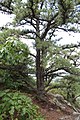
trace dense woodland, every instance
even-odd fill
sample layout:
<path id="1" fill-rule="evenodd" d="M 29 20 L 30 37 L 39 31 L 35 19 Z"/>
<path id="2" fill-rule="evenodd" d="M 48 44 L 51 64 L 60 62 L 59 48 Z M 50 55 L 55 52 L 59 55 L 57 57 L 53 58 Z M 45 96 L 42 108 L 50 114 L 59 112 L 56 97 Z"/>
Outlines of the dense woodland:
<path id="1" fill-rule="evenodd" d="M 41 100 L 47 101 L 45 100 L 46 96 L 48 93 L 55 94 L 59 94 L 63 96 L 66 100 L 76 107 L 80 107 L 80 40 L 78 40 L 77 44 L 66 44 L 64 45 L 58 44 L 61 38 L 57 39 L 56 38 L 55 32 L 58 30 L 62 30 L 68 32 L 79 33 L 80 31 L 80 8 L 77 6 L 80 5 L 80 0 L 23 0 L 4 0 L 0 2 L 0 10 L 3 14 L 7 14 L 14 15 L 14 17 L 13 21 L 0 28 L 0 87 L 0 94 L 1 92 L 0 99 L 2 100 L 1 107 L 0 108 L 0 120 L 6 120 L 6 118 L 10 116 L 10 120 L 43 120 L 42 116 L 37 114 L 34 109 L 38 109 L 37 108 L 37 107 L 28 102 L 25 102 L 29 100 L 31 103 L 31 100 L 30 100 L 23 95 L 22 96 L 22 92 L 30 94 L 34 94 L 34 96 Z M 28 40 L 33 41 L 34 41 L 33 46 L 33 50 L 31 50 L 30 49 L 28 45 L 21 42 L 22 39 L 26 39 L 26 44 Z M 7 106 L 3 104 L 2 103 L 6 103 L 10 100 L 11 96 L 13 101 L 8 105 L 13 106 L 8 110 L 9 106 Z M 27 107 L 23 107 L 23 106 L 22 102 L 24 98 L 24 105 L 29 107 L 28 104 L 34 107 L 33 108 L 33 109 L 27 111 Z M 21 107 L 16 103 L 20 102 Z M 15 103 L 17 107 L 14 107 L 13 103 Z M 35 50 L 35 55 L 32 51 Z M 18 111 L 18 114 L 15 113 L 15 111 Z M 22 110 L 22 114 L 20 114 L 21 109 Z M 16 101 L 19 99 L 21 101 Z M 16 114 L 14 118 L 14 113 Z M 70 41 L 69 39 L 66 41 Z M 6 110 L 5 109 L 2 108 L 6 108 Z M 30 111 L 33 110 L 32 112 Z M 34 114 L 31 113 L 33 112 Z"/>

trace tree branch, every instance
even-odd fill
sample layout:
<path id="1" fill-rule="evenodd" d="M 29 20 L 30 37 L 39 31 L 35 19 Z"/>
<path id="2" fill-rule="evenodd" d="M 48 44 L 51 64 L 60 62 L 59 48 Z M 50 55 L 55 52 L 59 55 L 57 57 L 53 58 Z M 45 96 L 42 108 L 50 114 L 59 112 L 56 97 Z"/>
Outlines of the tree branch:
<path id="1" fill-rule="evenodd" d="M 14 13 L 13 12 L 13 7 L 11 5 L 12 0 L 8 0 L 8 1 L 5 0 L 4 2 L 0 2 L 0 10 L 4 12 L 6 12 L 10 14 Z"/>
<path id="2" fill-rule="evenodd" d="M 44 32 L 42 33 L 41 38 L 42 39 L 44 39 L 50 29 L 51 22 L 50 20 L 47 24 L 47 26 Z"/>
<path id="3" fill-rule="evenodd" d="M 6 65 L 0 64 L 0 69 L 4 70 L 8 70 L 17 71 L 21 69 L 23 69 L 27 66 L 20 64 L 22 65 L 11 65 L 13 66 L 9 65 Z"/>
<path id="4" fill-rule="evenodd" d="M 29 53 L 32 57 L 36 58 L 36 56 L 34 54 L 30 53 Z"/>
<path id="5" fill-rule="evenodd" d="M 76 44 L 70 44 L 72 45 L 69 44 L 61 46 L 61 47 L 64 51 L 64 49 L 76 48 L 80 47 L 80 43 Z"/>
<path id="6" fill-rule="evenodd" d="M 37 91 L 36 88 L 33 88 L 35 87 L 31 85 L 30 82 L 26 81 L 28 80 L 23 80 L 28 86 L 29 87 L 33 90 Z M 27 77 L 23 72 L 19 71 L 20 75 L 24 77 L 25 79 Z"/>
<path id="7" fill-rule="evenodd" d="M 22 30 L 20 34 L 21 35 L 23 35 L 31 33 L 33 34 L 33 33 L 39 38 L 41 37 L 33 30 Z"/>
<path id="8" fill-rule="evenodd" d="M 51 70 L 45 73 L 45 76 L 53 73 L 60 70 L 63 70 L 71 74 L 78 75 L 80 75 L 80 73 L 76 71 L 77 72 L 73 71 L 72 70 L 72 69 L 66 66 L 67 67 L 63 67 L 57 68 L 53 70 Z"/>

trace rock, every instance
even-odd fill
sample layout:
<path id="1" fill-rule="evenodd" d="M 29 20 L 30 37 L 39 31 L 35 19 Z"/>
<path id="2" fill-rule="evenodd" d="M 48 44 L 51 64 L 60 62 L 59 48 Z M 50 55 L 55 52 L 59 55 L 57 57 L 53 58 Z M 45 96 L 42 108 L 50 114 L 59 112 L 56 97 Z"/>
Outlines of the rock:
<path id="1" fill-rule="evenodd" d="M 80 112 L 74 107 L 76 106 L 71 105 L 69 101 L 68 103 L 67 99 L 66 101 L 63 96 L 59 94 L 55 94 L 49 93 L 50 96 L 51 94 L 52 100 L 50 102 L 55 105 L 61 110 L 67 113 L 68 114 L 73 114 L 74 110 L 76 112 Z"/>
<path id="2" fill-rule="evenodd" d="M 73 112 L 73 116 L 75 116 L 80 115 L 80 113 L 78 112 Z"/>
<path id="3" fill-rule="evenodd" d="M 61 120 L 72 120 L 72 117 L 70 116 L 65 116 L 63 117 L 58 119 Z"/>
<path id="4" fill-rule="evenodd" d="M 51 111 L 55 110 L 53 108 L 49 108 L 50 112 Z"/>
<path id="5" fill-rule="evenodd" d="M 60 102 L 57 98 L 54 98 L 53 100 L 53 104 L 54 102 L 61 110 L 65 110 L 66 109 L 65 105 Z"/>
<path id="6" fill-rule="evenodd" d="M 64 97 L 62 95 L 58 94 L 48 93 L 48 95 L 52 96 L 52 97 L 57 99 L 58 100 L 64 100 Z"/>
<path id="7" fill-rule="evenodd" d="M 75 119 L 76 120 L 80 120 L 80 115 Z"/>
<path id="8" fill-rule="evenodd" d="M 76 112 L 75 111 L 72 115 L 64 116 L 61 118 L 58 119 L 60 120 L 80 120 L 80 113 Z"/>
<path id="9" fill-rule="evenodd" d="M 74 115 L 75 120 L 80 120 L 80 113 L 78 112 L 73 112 L 73 117 Z"/>
<path id="10" fill-rule="evenodd" d="M 54 94 L 53 96 L 59 101 L 63 101 L 64 99 L 64 97 L 62 95 L 58 94 Z"/>

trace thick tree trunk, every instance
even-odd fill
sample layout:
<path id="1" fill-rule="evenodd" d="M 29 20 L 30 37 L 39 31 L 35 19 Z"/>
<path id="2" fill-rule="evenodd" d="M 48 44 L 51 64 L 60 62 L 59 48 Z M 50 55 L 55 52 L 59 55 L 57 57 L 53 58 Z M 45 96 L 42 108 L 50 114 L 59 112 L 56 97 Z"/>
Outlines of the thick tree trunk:
<path id="1" fill-rule="evenodd" d="M 43 76 L 44 72 L 44 69 L 42 65 L 42 60 L 43 54 L 42 49 L 38 47 L 39 43 L 39 41 L 42 41 L 42 39 L 41 39 L 37 36 L 36 37 L 36 77 L 37 81 L 36 82 L 37 88 L 37 92 L 39 96 L 43 96 L 44 92 L 45 92 L 44 87 L 44 74 Z M 39 35 L 40 37 L 40 30 L 39 25 L 39 21 L 37 18 L 36 25 L 36 31 L 37 35 Z"/>
<path id="2" fill-rule="evenodd" d="M 40 53 L 40 49 L 37 49 L 36 62 L 36 72 L 37 84 L 36 82 L 37 86 L 37 91 L 39 95 L 43 95 L 45 91 L 44 88 L 44 69 L 42 65 L 41 66 L 41 61 L 40 57 L 41 57 Z"/>

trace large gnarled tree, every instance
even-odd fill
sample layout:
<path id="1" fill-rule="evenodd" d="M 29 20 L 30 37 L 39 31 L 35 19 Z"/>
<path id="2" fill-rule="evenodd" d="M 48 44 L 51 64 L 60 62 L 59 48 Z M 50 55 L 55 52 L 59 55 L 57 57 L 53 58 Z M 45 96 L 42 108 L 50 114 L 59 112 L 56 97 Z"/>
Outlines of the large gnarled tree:
<path id="1" fill-rule="evenodd" d="M 15 16 L 13 23 L 15 27 L 22 26 L 24 26 L 24 28 L 20 30 L 19 31 L 18 37 L 23 36 L 25 36 L 27 42 L 28 39 L 33 40 L 34 40 L 34 48 L 36 51 L 36 55 L 30 54 L 31 55 L 34 57 L 35 61 L 35 65 L 36 71 L 35 69 L 36 81 L 37 94 L 42 95 L 45 93 L 45 89 L 47 91 L 52 88 L 53 88 L 57 87 L 55 86 L 48 87 L 52 81 L 55 77 L 60 75 L 60 73 L 58 74 L 59 73 L 55 73 L 60 70 L 64 70 L 66 72 L 71 74 L 80 75 L 79 73 L 79 69 L 76 67 L 74 65 L 75 60 L 74 59 L 70 57 L 73 50 L 74 52 L 75 50 L 73 49 L 80 46 L 80 45 L 73 45 L 59 46 L 56 41 L 54 32 L 55 34 L 56 29 L 61 29 L 67 31 L 67 28 L 61 26 L 67 26 L 68 23 L 73 23 L 79 20 L 74 19 L 77 17 L 74 14 L 74 1 L 72 0 L 58 0 L 60 1 L 54 0 L 29 0 L 25 1 L 19 0 L 10 0 L 12 1 L 5 0 L 5 2 L 0 4 L 2 5 L 0 9 L 5 12 L 7 12 L 11 14 L 14 14 Z M 69 28 L 68 30 L 73 30 Z M 67 50 L 70 49 L 71 51 L 69 51 Z M 68 52 L 69 52 L 69 54 L 68 56 Z"/>

